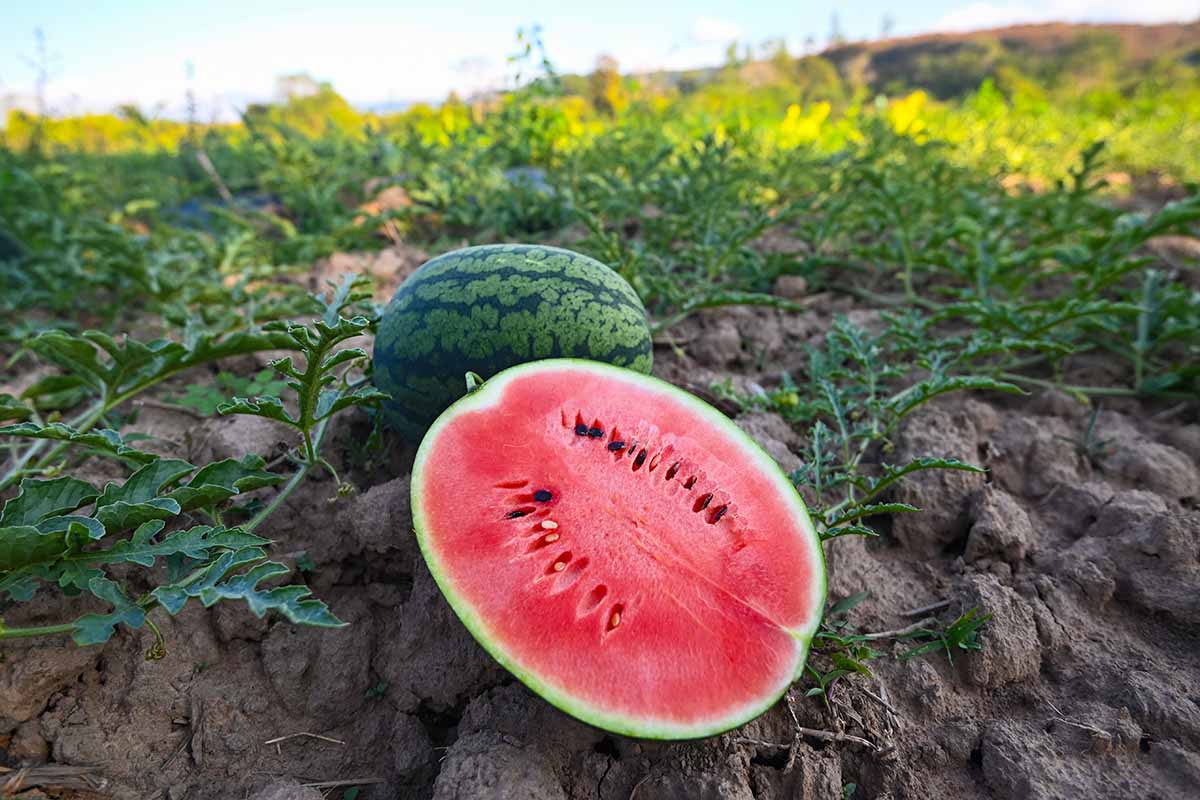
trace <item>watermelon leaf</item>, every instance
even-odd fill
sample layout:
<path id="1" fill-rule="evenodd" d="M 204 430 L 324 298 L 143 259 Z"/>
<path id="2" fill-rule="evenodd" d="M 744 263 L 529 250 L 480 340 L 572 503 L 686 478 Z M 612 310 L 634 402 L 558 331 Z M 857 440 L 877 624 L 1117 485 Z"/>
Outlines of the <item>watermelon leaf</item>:
<path id="1" fill-rule="evenodd" d="M 155 460 L 159 457 L 139 450 L 128 445 L 118 432 L 110 429 L 100 429 L 81 433 L 70 426 L 62 423 L 52 423 L 44 425 L 25 423 L 0 427 L 0 436 L 7 436 L 51 440 L 66 442 L 84 447 L 93 452 L 112 456 L 139 464 L 145 464 Z"/>
<path id="2" fill-rule="evenodd" d="M 952 458 L 920 457 L 900 467 L 883 464 L 883 475 L 878 478 L 862 481 L 862 488 L 866 489 L 862 502 L 879 495 L 886 489 L 899 481 L 906 476 L 918 472 L 927 470 L 940 469 L 983 473 L 985 470 L 977 466 Z"/>
<path id="3" fill-rule="evenodd" d="M 4 393 L 0 393 L 0 421 L 15 420 L 25 420 L 34 414 L 33 410 L 11 395 Z"/>
<path id="4" fill-rule="evenodd" d="M 88 483 L 69 476 L 46 480 L 23 479 L 18 495 L 6 503 L 0 513 L 0 526 L 32 525 L 48 517 L 74 510 L 96 499 L 98 494 L 95 488 Z"/>
<path id="5" fill-rule="evenodd" d="M 382 401 L 388 399 L 388 395 L 370 386 L 362 385 L 349 390 L 333 389 L 324 391 L 320 395 L 314 415 L 315 421 L 321 421 L 347 408 L 354 406 L 376 406 Z"/>
<path id="6" fill-rule="evenodd" d="M 128 599 L 118 584 L 104 577 L 95 577 L 88 584 L 89 592 L 112 605 L 113 609 L 109 613 L 84 615 L 75 621 L 73 637 L 76 644 L 83 646 L 105 643 L 112 636 L 118 624 L 123 624 L 135 629 L 140 628 L 145 621 L 145 610 Z"/>
<path id="7" fill-rule="evenodd" d="M 869 592 L 864 590 L 852 594 L 844 598 L 828 608 L 826 612 L 827 617 L 836 615 L 847 612 L 857 606 L 869 596 Z"/>
<path id="8" fill-rule="evenodd" d="M 863 525 L 854 524 L 831 528 L 827 528 L 819 534 L 822 541 L 825 541 L 843 536 L 852 535 L 859 535 L 869 537 L 876 537 L 880 534 L 871 528 Z"/>
<path id="9" fill-rule="evenodd" d="M 153 590 L 153 594 L 168 612 L 174 614 L 180 610 L 188 598 L 198 598 L 207 608 L 221 600 L 243 599 L 257 617 L 261 617 L 269 610 L 278 611 L 293 623 L 325 627 L 341 627 L 346 624 L 334 616 L 323 602 L 312 597 L 308 586 L 296 585 L 280 586 L 268 589 L 258 589 L 261 582 L 289 574 L 289 568 L 277 562 L 262 561 L 254 555 L 258 548 L 251 547 L 226 554 L 190 579 Z M 254 561 L 259 562 L 245 572 L 225 578 L 227 572 Z"/>
<path id="10" fill-rule="evenodd" d="M 267 396 L 250 398 L 234 397 L 231 401 L 219 404 L 217 410 L 220 415 L 241 414 L 261 417 L 274 420 L 293 427 L 300 427 L 300 421 L 292 416 L 279 398 Z"/>
<path id="11" fill-rule="evenodd" d="M 897 513 L 910 513 L 919 512 L 921 509 L 906 503 L 893 502 L 895 503 L 866 504 L 854 506 L 842 512 L 832 519 L 827 521 L 826 525 L 831 528 L 836 527 L 855 520 L 870 516 Z"/>
<path id="12" fill-rule="evenodd" d="M 268 472 L 263 469 L 265 463 L 261 457 L 256 455 L 247 455 L 242 460 L 228 459 L 207 465 L 195 474 L 186 484 L 169 492 L 167 497 L 179 503 L 182 512 L 198 508 L 212 508 L 239 494 L 278 484 L 284 480 L 284 476 Z"/>
<path id="13" fill-rule="evenodd" d="M 117 543 L 105 553 L 105 562 L 110 563 L 132 562 L 145 567 L 153 566 L 157 558 L 178 555 L 195 560 L 203 560 L 209 557 L 214 549 L 237 551 L 257 549 L 262 554 L 269 541 L 235 528 L 229 529 L 200 526 L 173 532 L 160 541 L 153 540 L 164 528 L 163 521 L 152 521 L 142 524 L 130 539 Z"/>

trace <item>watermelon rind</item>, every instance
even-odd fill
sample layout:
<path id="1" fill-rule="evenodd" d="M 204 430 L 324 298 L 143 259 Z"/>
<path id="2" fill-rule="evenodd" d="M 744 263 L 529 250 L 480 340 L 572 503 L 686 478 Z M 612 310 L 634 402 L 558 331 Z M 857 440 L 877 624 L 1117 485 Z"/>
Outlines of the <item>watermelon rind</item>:
<path id="1" fill-rule="evenodd" d="M 804 502 L 779 464 L 727 416 L 685 391 L 661 379 L 606 364 L 578 359 L 547 359 L 514 366 L 497 374 L 475 391 L 454 403 L 431 425 L 418 450 L 413 467 L 411 486 L 412 517 L 417 540 L 431 573 L 449 604 L 475 639 L 496 660 L 524 684 L 559 709 L 583 721 L 614 733 L 643 739 L 674 740 L 702 738 L 728 731 L 756 718 L 773 706 L 802 674 L 812 639 L 818 629 L 827 592 L 827 576 L 822 545 Z M 508 382 L 527 374 L 560 369 L 585 370 L 661 392 L 689 407 L 714 426 L 722 429 L 783 489 L 806 536 L 813 567 L 809 625 L 788 631 L 800 645 L 796 672 L 780 684 L 777 691 L 764 696 L 759 703 L 732 709 L 727 714 L 687 726 L 670 721 L 616 715 L 600 709 L 543 680 L 509 656 L 490 633 L 487 622 L 476 613 L 469 603 L 457 590 L 429 537 L 430 533 L 424 506 L 422 472 L 439 432 L 461 413 L 481 410 L 498 403 Z"/>
<path id="2" fill-rule="evenodd" d="M 652 341 L 644 307 L 635 290 L 614 270 L 593 258 L 563 248 L 524 244 L 497 244 L 463 248 L 433 257 L 402 283 L 382 314 L 374 347 L 373 370 L 375 386 L 390 396 L 381 409 L 386 423 L 415 442 L 443 410 L 464 394 L 463 373 L 471 370 L 486 379 L 515 364 L 557 357 L 586 358 L 649 373 L 652 365 Z"/>

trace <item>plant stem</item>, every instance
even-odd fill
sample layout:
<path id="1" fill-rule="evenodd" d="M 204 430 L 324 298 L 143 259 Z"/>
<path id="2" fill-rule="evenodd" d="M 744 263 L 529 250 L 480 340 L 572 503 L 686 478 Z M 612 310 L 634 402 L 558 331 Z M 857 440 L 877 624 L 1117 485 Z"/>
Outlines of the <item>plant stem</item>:
<path id="1" fill-rule="evenodd" d="M 24 628 L 11 628 L 0 625 L 0 640 L 12 638 L 25 638 L 73 633 L 76 628 L 75 623 L 68 623 L 58 625 Z"/>
<path id="2" fill-rule="evenodd" d="M 11 466 L 0 481 L 0 492 L 15 484 L 20 477 L 26 464 L 47 445 L 48 440 L 39 440 L 31 445 L 22 453 L 16 457 Z M 102 401 L 89 408 L 68 425 L 82 432 L 89 430 L 107 409 Z M 34 467 L 43 468 L 68 446 L 68 442 L 58 442 L 48 454 L 40 459 Z"/>
<path id="3" fill-rule="evenodd" d="M 241 526 L 246 532 L 252 532 L 284 503 L 291 494 L 304 480 L 313 467 L 320 462 L 316 459 L 311 460 L 307 458 L 300 468 L 265 508 L 258 513 L 247 523 Z M 311 439 L 306 435 L 306 448 L 311 448 L 311 452 L 317 453 L 321 448 L 328 424 L 331 417 L 327 417 L 318 424 L 315 434 Z"/>
<path id="4" fill-rule="evenodd" d="M 1139 397 L 1142 393 L 1134 389 L 1123 387 L 1105 387 L 1083 386 L 1059 383 L 1008 372 L 1001 372 L 999 376 L 1006 380 L 1022 383 L 1049 389 L 1055 389 L 1078 395 L 1125 397 Z M 1163 392 L 1159 395 L 1171 397 L 1188 397 L 1183 393 L 1171 393 Z"/>

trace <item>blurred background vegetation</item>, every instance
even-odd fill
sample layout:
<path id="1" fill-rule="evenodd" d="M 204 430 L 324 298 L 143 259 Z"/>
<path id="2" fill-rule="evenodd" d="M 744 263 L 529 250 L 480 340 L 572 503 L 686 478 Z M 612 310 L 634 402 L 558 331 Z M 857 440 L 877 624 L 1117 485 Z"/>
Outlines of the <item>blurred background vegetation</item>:
<path id="1" fill-rule="evenodd" d="M 964 218 L 985 234 L 1004 216 L 1004 246 L 1033 247 L 1020 231 L 1052 223 L 1046 238 L 1084 239 L 1115 224 L 1115 210 L 1078 204 L 1093 195 L 1154 206 L 1194 194 L 1200 171 L 1200 32 L 1199 23 L 1161 25 L 1048 25 L 833 45 L 819 55 L 793 56 L 780 40 L 752 48 L 730 45 L 724 63 L 707 69 L 628 75 L 612 58 L 601 57 L 590 74 L 557 74 L 535 29 L 519 31 L 511 90 L 380 114 L 358 111 L 331 86 L 300 74 L 279 79 L 278 102 L 248 105 L 234 124 L 150 118 L 133 106 L 86 116 L 58 117 L 11 111 L 0 134 L 0 310 L 24 310 L 0 335 L 10 341 L 62 320 L 88 296 L 110 309 L 137 307 L 168 323 L 193 330 L 245 324 L 248 304 L 252 321 L 288 311 L 256 297 L 275 276 L 306 273 L 314 260 L 340 251 L 414 245 L 429 252 L 463 244 L 517 239 L 565 244 L 605 260 L 632 281 L 653 313 L 668 320 L 732 291 L 769 293 L 772 279 L 787 272 L 828 284 L 846 270 L 898 266 L 908 279 L 918 258 L 948 263 L 961 258 Z M 782 233 L 795 247 L 771 240 Z"/>
<path id="2" fill-rule="evenodd" d="M 665 126 L 672 137 L 688 137 L 698 131 L 755 130 L 765 144 L 832 152 L 861 137 L 864 119 L 881 116 L 900 132 L 951 142 L 961 161 L 1042 181 L 1060 173 L 1063 161 L 1094 140 L 1106 139 L 1110 165 L 1132 173 L 1160 172 L 1188 182 L 1200 176 L 1200 23 L 1165 25 L 1035 25 L 963 34 L 933 34 L 906 39 L 834 45 L 819 55 L 792 56 L 781 39 L 753 47 L 730 45 L 724 65 L 689 71 L 623 75 L 616 60 L 603 55 L 590 75 L 554 75 L 548 61 L 532 65 L 541 76 L 512 93 L 489 93 L 466 102 L 452 95 L 439 107 L 419 103 L 400 113 L 378 114 L 357 111 L 330 86 L 301 75 L 280 78 L 277 103 L 247 106 L 238 125 L 149 118 L 135 106 L 123 106 L 112 113 L 53 118 L 12 109 L 0 130 L 0 143 L 14 153 L 160 156 L 199 146 L 215 151 L 214 159 L 245 158 L 260 137 L 321 139 L 342 144 L 418 140 L 422 145 L 448 147 L 473 133 L 485 143 L 512 120 L 513 107 L 524 108 L 527 145 L 498 166 L 549 165 L 614 128 Z M 524 58 L 536 62 L 531 46 Z"/>

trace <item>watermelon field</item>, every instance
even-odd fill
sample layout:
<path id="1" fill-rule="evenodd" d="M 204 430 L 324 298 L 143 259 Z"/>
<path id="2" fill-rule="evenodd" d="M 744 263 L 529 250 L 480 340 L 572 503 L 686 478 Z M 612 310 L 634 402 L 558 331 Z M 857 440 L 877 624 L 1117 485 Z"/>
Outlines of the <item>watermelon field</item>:
<path id="1" fill-rule="evenodd" d="M 11 111 L 0 141 L 0 797 L 130 800 L 360 800 L 490 798 L 553 800 L 1190 797 L 1200 782 L 1200 61 L 1065 84 L 1001 71 L 952 96 L 915 78 L 889 89 L 850 82 L 840 62 L 743 61 L 667 83 L 600 69 L 590 76 L 557 75 L 533 46 L 524 55 L 540 77 L 512 91 L 381 115 L 355 109 L 328 85 L 212 124 L 119 113 L 54 117 Z"/>

